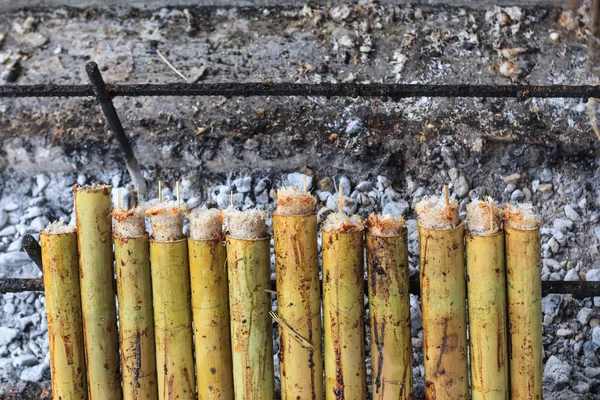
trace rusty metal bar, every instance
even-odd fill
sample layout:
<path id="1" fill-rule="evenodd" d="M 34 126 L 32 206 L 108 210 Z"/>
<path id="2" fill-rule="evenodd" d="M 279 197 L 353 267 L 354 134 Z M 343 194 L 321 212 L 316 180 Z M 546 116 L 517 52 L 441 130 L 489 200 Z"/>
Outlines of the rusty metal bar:
<path id="1" fill-rule="evenodd" d="M 151 96 L 224 96 L 228 97 L 239 96 L 243 97 L 258 96 L 313 96 L 336 97 L 381 97 L 393 100 L 412 97 L 469 97 L 492 98 L 581 98 L 600 97 L 600 86 L 588 85 L 575 86 L 559 85 L 540 86 L 534 85 L 470 85 L 466 84 L 452 85 L 420 84 L 358 84 L 330 83 L 314 84 L 280 83 L 267 82 L 265 83 L 249 82 L 247 83 L 218 83 L 196 84 L 179 83 L 159 84 L 106 84 L 106 94 L 111 97 L 124 96 L 130 97 Z M 23 97 L 90 97 L 95 95 L 93 85 L 2 85 L 0 89 L 0 97 L 10 98 Z"/>
<path id="2" fill-rule="evenodd" d="M 600 296 L 600 282 L 563 281 L 544 281 L 542 284 L 542 294 L 545 296 L 549 294 L 570 294 L 575 298 L 581 299 L 591 297 Z M 0 294 L 31 291 L 44 291 L 43 279 L 29 279 L 7 278 L 2 278 L 0 281 Z M 419 280 L 417 276 L 410 279 L 410 291 L 412 294 L 419 295 Z M 275 291 L 276 285 L 275 280 L 271 280 L 271 289 Z M 367 288 L 365 281 L 365 291 Z"/>

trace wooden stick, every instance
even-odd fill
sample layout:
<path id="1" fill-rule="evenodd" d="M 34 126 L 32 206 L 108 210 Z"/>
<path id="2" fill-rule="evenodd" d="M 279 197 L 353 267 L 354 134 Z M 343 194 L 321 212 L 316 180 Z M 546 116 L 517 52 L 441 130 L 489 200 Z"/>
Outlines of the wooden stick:
<path id="1" fill-rule="evenodd" d="M 177 180 L 176 183 L 176 189 L 177 205 L 179 208 L 180 204 L 180 191 L 179 180 Z"/>
<path id="2" fill-rule="evenodd" d="M 449 190 L 447 185 L 445 185 L 444 188 L 444 193 L 446 206 L 448 206 L 450 205 L 449 194 Z"/>
<path id="3" fill-rule="evenodd" d="M 160 179 L 158 182 L 158 197 L 159 203 L 162 203 L 162 182 Z"/>
<path id="4" fill-rule="evenodd" d="M 343 213 L 343 190 L 341 185 L 340 184 L 338 191 L 338 211 L 340 214 Z"/>
<path id="5" fill-rule="evenodd" d="M 122 196 L 121 189 L 118 189 L 117 192 L 117 209 L 120 210 L 122 209 Z"/>

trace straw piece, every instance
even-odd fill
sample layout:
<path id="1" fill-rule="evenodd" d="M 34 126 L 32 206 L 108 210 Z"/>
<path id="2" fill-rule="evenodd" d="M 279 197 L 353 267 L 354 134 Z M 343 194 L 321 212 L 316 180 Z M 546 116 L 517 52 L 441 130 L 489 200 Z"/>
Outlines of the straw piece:
<path id="1" fill-rule="evenodd" d="M 240 239 L 248 239 L 252 240 L 265 238 L 267 236 L 266 229 L 266 214 L 263 210 L 254 209 L 243 211 L 237 210 L 230 206 L 225 212 L 228 235 L 233 238 Z"/>
<path id="2" fill-rule="evenodd" d="M 448 204 L 446 203 L 446 199 L 441 196 L 427 196 L 416 205 L 415 209 L 419 216 L 419 222 L 421 226 L 430 229 L 451 229 L 457 227 L 460 223 L 458 212 L 459 205 L 456 199 L 448 199 Z"/>
<path id="3" fill-rule="evenodd" d="M 163 242 L 179 240 L 184 238 L 183 229 L 183 214 L 189 210 L 186 205 L 182 205 L 178 206 L 176 201 L 169 201 L 155 204 L 146 209 L 145 215 L 150 218 L 152 226 L 154 240 Z"/>
<path id="4" fill-rule="evenodd" d="M 50 223 L 49 223 L 46 228 L 41 231 L 42 234 L 58 234 L 71 233 L 76 231 L 76 226 L 72 225 L 67 225 L 62 221 L 58 221 Z"/>
<path id="5" fill-rule="evenodd" d="M 194 210 L 189 214 L 190 228 L 190 238 L 194 240 L 204 240 L 220 238 L 222 235 L 222 229 L 223 217 L 221 211 L 217 209 L 209 209 L 204 206 Z"/>
<path id="6" fill-rule="evenodd" d="M 405 220 L 403 216 L 392 216 L 388 214 L 383 216 L 378 214 L 370 214 L 366 220 L 365 224 L 368 230 L 369 234 L 377 236 L 388 237 L 394 237 L 402 235 L 406 230 Z"/>
<path id="7" fill-rule="evenodd" d="M 312 213 L 314 213 L 316 204 L 316 199 L 308 193 L 303 193 L 294 187 L 284 187 L 277 192 L 277 208 L 275 212 L 280 215 L 306 215 Z"/>
<path id="8" fill-rule="evenodd" d="M 139 206 L 128 210 L 124 209 L 115 209 L 112 211 L 113 221 L 113 231 L 115 235 L 124 238 L 130 238 L 143 236 L 146 234 L 145 215 L 145 207 Z"/>
<path id="9" fill-rule="evenodd" d="M 510 204 L 506 204 L 504 211 L 505 223 L 510 226 L 517 229 L 537 229 L 541 222 L 541 217 L 536 213 L 532 203 L 520 203 L 515 205 Z"/>
<path id="10" fill-rule="evenodd" d="M 356 215 L 347 216 L 343 213 L 332 213 L 328 215 L 322 229 L 326 232 L 333 233 L 342 233 L 362 231 L 364 229 L 363 222 L 360 216 Z"/>
<path id="11" fill-rule="evenodd" d="M 498 233 L 501 229 L 503 213 L 501 209 L 492 201 L 486 201 L 474 200 L 467 205 L 466 218 L 466 228 L 471 235 L 480 236 L 492 235 Z M 490 213 L 490 207 L 492 211 Z"/>

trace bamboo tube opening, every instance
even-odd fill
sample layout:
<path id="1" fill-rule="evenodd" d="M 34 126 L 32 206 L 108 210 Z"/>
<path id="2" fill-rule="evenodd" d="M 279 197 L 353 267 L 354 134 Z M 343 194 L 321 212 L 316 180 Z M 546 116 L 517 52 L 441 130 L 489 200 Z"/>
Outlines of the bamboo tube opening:
<path id="1" fill-rule="evenodd" d="M 115 208 L 112 213 L 113 219 L 113 232 L 115 236 L 123 238 L 132 238 L 146 236 L 145 209 L 142 205 L 131 209 Z"/>
<path id="2" fill-rule="evenodd" d="M 532 203 L 520 203 L 515 205 L 510 204 L 506 204 L 504 211 L 505 217 L 505 224 L 515 229 L 526 230 L 534 230 L 539 228 L 541 221 L 541 217 L 536 213 Z"/>
<path id="3" fill-rule="evenodd" d="M 489 236 L 497 234 L 501 231 L 503 214 L 502 210 L 491 200 L 486 202 L 478 200 L 475 200 L 467 205 L 467 213 L 465 223 L 467 230 L 471 235 L 478 236 Z"/>
<path id="4" fill-rule="evenodd" d="M 386 237 L 396 237 L 404 235 L 406 232 L 406 224 L 403 216 L 396 216 L 386 215 L 382 216 L 378 214 L 370 214 L 365 222 L 368 234 L 375 236 Z"/>
<path id="5" fill-rule="evenodd" d="M 416 205 L 415 209 L 419 217 L 418 219 L 419 225 L 425 228 L 438 230 L 451 229 L 457 227 L 460 223 L 458 211 L 459 205 L 457 200 L 446 197 L 439 196 L 427 196 Z"/>
<path id="6" fill-rule="evenodd" d="M 188 207 L 185 205 L 179 204 L 175 201 L 168 201 L 155 204 L 146 209 L 145 215 L 150 218 L 152 226 L 152 239 L 156 241 L 165 242 L 181 240 L 185 238 L 183 231 L 183 214 L 188 211 Z"/>
<path id="7" fill-rule="evenodd" d="M 254 209 L 242 211 L 230 207 L 225 211 L 228 236 L 236 239 L 255 240 L 267 238 L 266 225 L 266 214 L 263 210 Z"/>
<path id="8" fill-rule="evenodd" d="M 48 224 L 45 228 L 40 231 L 40 234 L 49 235 L 55 234 L 59 234 L 76 233 L 76 226 L 72 225 L 67 225 L 62 221 L 55 221 L 57 222 L 52 222 Z"/>
<path id="9" fill-rule="evenodd" d="M 217 209 L 209 209 L 205 207 L 194 209 L 188 216 L 190 223 L 190 239 L 195 240 L 203 240 L 218 239 L 222 237 L 223 213 Z"/>
<path id="10" fill-rule="evenodd" d="M 285 187 L 277 191 L 277 207 L 275 214 L 284 216 L 297 215 L 295 216 L 312 214 L 315 212 L 316 200 L 313 196 L 305 192 L 303 193 L 294 187 Z"/>
<path id="11" fill-rule="evenodd" d="M 347 233 L 363 231 L 364 227 L 363 222 L 360 216 L 356 215 L 347 216 L 345 213 L 340 212 L 329 214 L 322 227 L 323 231 L 330 233 Z"/>

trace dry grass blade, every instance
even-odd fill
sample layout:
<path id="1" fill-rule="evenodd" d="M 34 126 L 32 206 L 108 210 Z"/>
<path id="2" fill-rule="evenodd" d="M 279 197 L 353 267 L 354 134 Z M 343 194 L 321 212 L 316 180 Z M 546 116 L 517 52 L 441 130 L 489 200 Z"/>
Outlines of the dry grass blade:
<path id="1" fill-rule="evenodd" d="M 295 340 L 299 342 L 304 348 L 314 351 L 315 350 L 313 346 L 305 339 L 303 338 L 298 334 L 284 321 L 280 318 L 272 311 L 268 312 L 274 320 L 281 326 L 287 330 Z"/>

